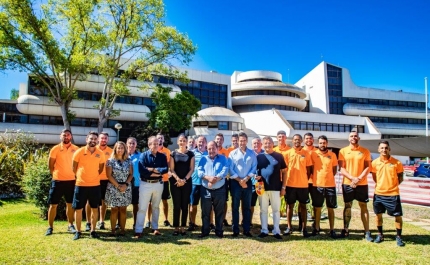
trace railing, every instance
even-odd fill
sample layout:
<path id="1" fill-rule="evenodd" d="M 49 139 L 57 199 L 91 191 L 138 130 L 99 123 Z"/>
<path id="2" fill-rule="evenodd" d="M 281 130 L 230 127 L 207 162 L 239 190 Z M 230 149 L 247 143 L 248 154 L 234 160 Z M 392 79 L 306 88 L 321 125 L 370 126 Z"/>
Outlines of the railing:
<path id="1" fill-rule="evenodd" d="M 400 185 L 400 192 L 401 202 L 408 203 L 417 205 L 430 206 L 430 178 L 426 178 L 408 177 L 404 176 L 404 180 Z M 374 183 L 371 173 L 368 176 L 369 198 L 373 198 L 375 186 L 375 181 Z M 342 183 L 343 177 L 339 172 L 335 177 L 336 181 L 336 188 L 338 194 L 342 194 Z"/>

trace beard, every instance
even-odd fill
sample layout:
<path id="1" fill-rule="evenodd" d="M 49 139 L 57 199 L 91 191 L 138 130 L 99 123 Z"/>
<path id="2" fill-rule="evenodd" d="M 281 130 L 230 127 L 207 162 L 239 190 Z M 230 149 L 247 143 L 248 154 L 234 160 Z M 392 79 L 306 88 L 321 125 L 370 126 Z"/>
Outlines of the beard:
<path id="1" fill-rule="evenodd" d="M 62 142 L 64 144 L 68 144 L 72 141 L 69 139 L 63 139 Z"/>
<path id="2" fill-rule="evenodd" d="M 95 147 L 96 145 L 96 143 L 94 142 L 89 142 L 88 145 L 90 147 Z"/>

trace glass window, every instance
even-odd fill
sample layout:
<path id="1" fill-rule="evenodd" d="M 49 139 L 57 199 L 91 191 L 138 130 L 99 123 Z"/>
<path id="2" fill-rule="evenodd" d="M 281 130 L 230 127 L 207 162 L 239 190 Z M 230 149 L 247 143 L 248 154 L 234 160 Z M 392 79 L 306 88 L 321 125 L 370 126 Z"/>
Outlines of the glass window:
<path id="1" fill-rule="evenodd" d="M 236 122 L 231 122 L 231 130 L 234 131 L 238 131 L 238 123 Z"/>
<path id="2" fill-rule="evenodd" d="M 218 122 L 218 129 L 221 130 L 228 130 L 228 122 Z"/>
<path id="3" fill-rule="evenodd" d="M 208 128 L 218 128 L 218 122 L 214 121 L 209 121 L 208 124 Z"/>

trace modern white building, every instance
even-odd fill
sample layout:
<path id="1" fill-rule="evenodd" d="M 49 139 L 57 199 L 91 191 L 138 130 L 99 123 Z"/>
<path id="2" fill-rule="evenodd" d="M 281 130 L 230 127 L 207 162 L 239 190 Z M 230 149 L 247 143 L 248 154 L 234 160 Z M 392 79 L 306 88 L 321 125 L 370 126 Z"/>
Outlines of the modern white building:
<path id="1" fill-rule="evenodd" d="M 161 76 L 154 76 L 154 82 L 144 84 L 150 89 L 146 90 L 139 89 L 144 83 L 134 80 L 129 84 L 130 95 L 118 98 L 114 108 L 121 109 L 121 114 L 107 122 L 105 130 L 111 135 L 110 144 L 115 141 L 117 132 L 114 125 L 121 122 L 120 140 L 125 140 L 136 127 L 145 125 L 148 120 L 147 114 L 156 107 L 151 99 L 152 87 L 159 83 L 172 88 L 172 94 L 187 90 L 201 101 L 202 109 L 188 132 L 197 135 L 206 135 L 210 141 L 217 132 L 222 132 L 226 137 L 225 145 L 229 145 L 231 135 L 244 130 L 250 137 L 267 135 L 274 137 L 278 130 L 285 130 L 290 138 L 297 133 L 302 135 L 307 132 L 312 132 L 316 137 L 324 133 L 332 142 L 346 139 L 351 130 L 357 130 L 362 140 L 377 140 L 383 138 L 396 138 L 425 136 L 425 96 L 421 94 L 361 87 L 353 83 L 348 69 L 322 62 L 294 84 L 283 83 L 281 74 L 273 71 L 236 71 L 231 75 L 187 69 L 190 82 L 186 84 Z M 0 111 L 3 115 L 3 121 L 0 125 L 0 131 L 13 128 L 33 132 L 42 143 L 53 144 L 58 142 L 58 135 L 62 128 L 62 122 L 59 109 L 54 103 L 49 101 L 47 90 L 36 83 L 29 77 L 28 84 L 20 84 L 20 97 L 16 100 L 0 100 Z M 97 127 L 98 115 L 94 106 L 100 98 L 104 80 L 100 75 L 90 74 L 86 80 L 77 83 L 78 97 L 83 99 L 72 103 L 71 110 L 75 112 L 77 117 L 72 123 L 72 129 L 77 144 L 84 144 L 87 132 Z"/>

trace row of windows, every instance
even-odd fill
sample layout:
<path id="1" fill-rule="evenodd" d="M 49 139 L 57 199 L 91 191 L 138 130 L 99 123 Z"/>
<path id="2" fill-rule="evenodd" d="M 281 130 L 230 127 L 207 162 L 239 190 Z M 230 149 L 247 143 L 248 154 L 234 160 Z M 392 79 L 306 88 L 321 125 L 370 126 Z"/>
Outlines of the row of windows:
<path id="1" fill-rule="evenodd" d="M 331 123 L 310 122 L 300 121 L 290 121 L 290 123 L 296 131 L 297 130 L 319 131 L 340 132 L 346 132 L 357 131 L 360 133 L 364 133 L 364 126 L 360 125 L 335 124 Z"/>
<path id="2" fill-rule="evenodd" d="M 289 106 L 280 105 L 268 104 L 270 105 L 260 104 L 256 104 L 252 105 L 238 105 L 233 107 L 233 110 L 236 112 L 250 112 L 255 111 L 270 110 L 275 109 L 280 110 L 299 111 L 298 108 L 293 107 Z"/>
<path id="3" fill-rule="evenodd" d="M 301 97 L 297 94 L 292 92 L 275 90 L 252 90 L 248 91 L 242 91 L 232 92 L 232 97 L 238 96 L 255 95 L 275 95 L 292 97 L 296 98 L 300 98 Z"/>
<path id="4" fill-rule="evenodd" d="M 235 122 L 219 121 L 202 121 L 198 122 L 193 122 L 193 127 L 215 128 L 217 128 L 220 130 L 226 130 L 239 131 L 244 129 L 244 127 L 242 123 Z"/>
<path id="5" fill-rule="evenodd" d="M 263 81 L 276 82 L 280 82 L 280 81 L 276 79 L 260 78 L 256 78 L 254 79 L 246 79 L 239 82 L 240 83 L 254 81 Z"/>
<path id="6" fill-rule="evenodd" d="M 379 117 L 374 117 L 370 116 L 367 118 L 370 118 L 372 122 L 389 123 L 394 123 L 413 124 L 425 124 L 425 119 L 420 119 L 402 118 L 397 118 Z M 430 120 L 429 123 L 430 125 Z"/>
<path id="7" fill-rule="evenodd" d="M 425 108 L 425 102 L 414 102 L 406 101 L 388 100 L 376 99 L 356 98 L 346 98 L 347 100 L 348 101 L 344 103 L 353 103 L 370 104 L 375 105 L 396 106 L 413 107 L 418 108 Z"/>
<path id="8" fill-rule="evenodd" d="M 418 136 L 406 135 L 392 135 L 382 134 L 381 137 L 381 139 L 385 139 L 398 138 L 405 138 L 416 137 Z"/>

